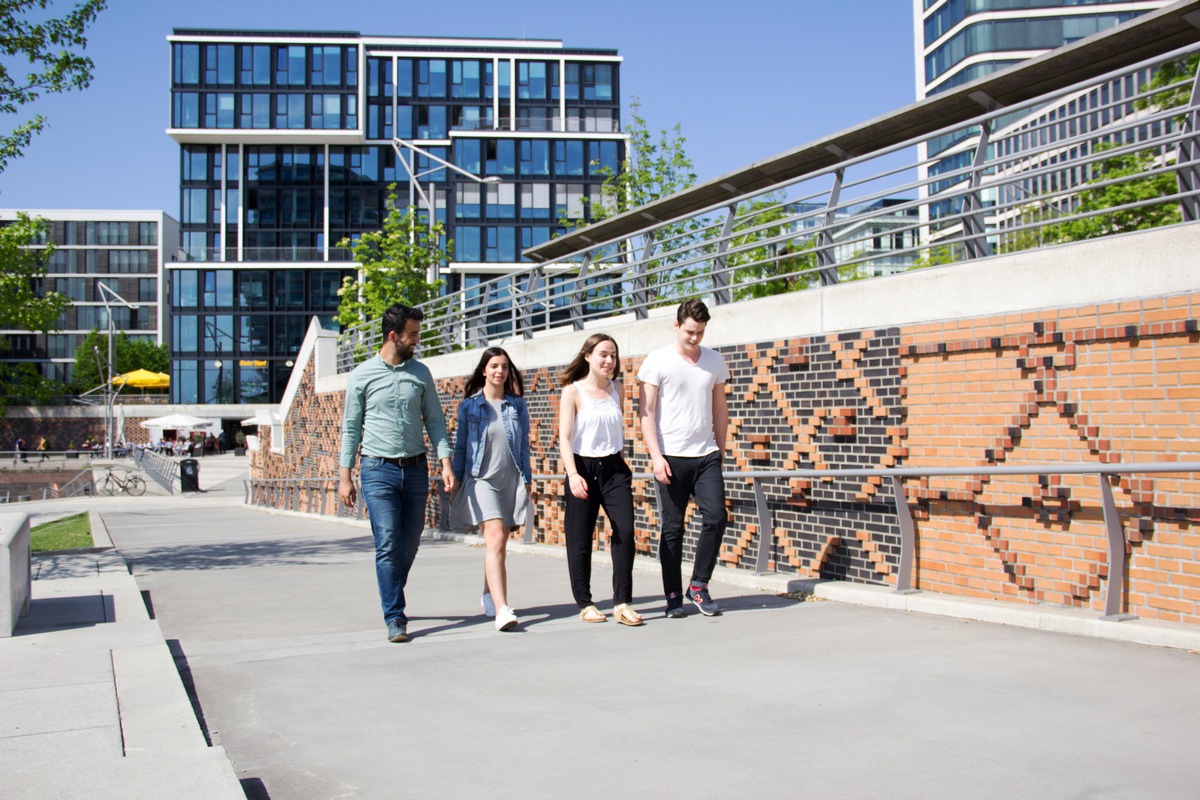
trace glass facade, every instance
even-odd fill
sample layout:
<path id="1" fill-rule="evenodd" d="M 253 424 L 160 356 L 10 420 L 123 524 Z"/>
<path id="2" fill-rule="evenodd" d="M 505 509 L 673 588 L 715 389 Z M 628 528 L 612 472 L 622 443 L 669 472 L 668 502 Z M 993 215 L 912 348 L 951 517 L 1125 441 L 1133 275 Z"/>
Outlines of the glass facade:
<path id="1" fill-rule="evenodd" d="M 170 38 L 172 135 L 180 144 L 181 261 L 171 268 L 173 396 L 178 402 L 199 402 L 217 394 L 226 402 L 279 401 L 287 373 L 282 366 L 294 358 L 313 315 L 332 328 L 341 278 L 353 274 L 349 251 L 337 243 L 380 228 L 387 213 L 388 187 L 394 184 L 398 203 L 444 224 L 454 250 L 441 275 L 450 291 L 494 277 L 497 265 L 519 266 L 522 250 L 549 240 L 565 221 L 586 220 L 588 201 L 599 202 L 601 183 L 623 165 L 626 138 L 620 133 L 619 58 L 613 50 L 568 50 L 553 42 L 506 41 L 477 47 L 461 40 L 406 40 L 348 34 L 177 30 Z M 239 276 L 252 276 L 267 305 L 253 306 Z M 205 340 L 205 325 L 234 337 Z"/>
<path id="2" fill-rule="evenodd" d="M 38 333 L 7 333 L 6 361 L 33 363 L 44 377 L 65 383 L 71 380 L 76 350 L 88 333 L 94 330 L 107 331 L 110 309 L 115 332 L 159 342 L 164 340 L 159 286 L 163 256 L 159 240 L 173 242 L 178 235 L 176 221 L 157 212 L 129 212 L 142 218 L 123 220 L 88 220 L 86 211 L 43 211 L 34 213 L 49 220 L 49 231 L 42 243 L 52 243 L 56 249 L 45 261 L 46 277 L 41 280 L 41 289 L 65 294 L 73 303 L 56 321 L 57 330 L 49 336 Z M 102 285 L 136 307 L 132 309 L 103 293 Z M 1 211 L 0 225 L 15 216 L 15 212 Z"/>

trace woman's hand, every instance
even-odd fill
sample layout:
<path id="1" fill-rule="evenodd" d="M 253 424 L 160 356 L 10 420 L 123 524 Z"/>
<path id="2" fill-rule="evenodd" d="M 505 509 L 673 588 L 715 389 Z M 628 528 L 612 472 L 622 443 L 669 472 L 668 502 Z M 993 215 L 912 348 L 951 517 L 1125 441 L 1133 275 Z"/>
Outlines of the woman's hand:
<path id="1" fill-rule="evenodd" d="M 573 496 L 584 501 L 588 496 L 587 482 L 578 472 L 572 473 L 568 476 L 568 486 Z"/>

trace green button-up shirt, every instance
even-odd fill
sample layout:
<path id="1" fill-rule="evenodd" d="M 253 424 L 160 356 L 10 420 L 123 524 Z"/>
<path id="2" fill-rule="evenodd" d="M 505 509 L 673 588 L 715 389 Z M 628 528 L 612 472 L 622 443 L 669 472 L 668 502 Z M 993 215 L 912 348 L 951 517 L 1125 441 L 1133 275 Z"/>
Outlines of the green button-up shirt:
<path id="1" fill-rule="evenodd" d="M 451 457 L 452 451 L 448 441 L 446 423 L 430 370 L 416 359 L 409 359 L 394 367 L 378 355 L 353 369 L 347 384 L 339 466 L 353 469 L 361 442 L 363 455 L 391 458 L 407 458 L 427 452 L 423 433 L 427 432 L 439 459 Z"/>

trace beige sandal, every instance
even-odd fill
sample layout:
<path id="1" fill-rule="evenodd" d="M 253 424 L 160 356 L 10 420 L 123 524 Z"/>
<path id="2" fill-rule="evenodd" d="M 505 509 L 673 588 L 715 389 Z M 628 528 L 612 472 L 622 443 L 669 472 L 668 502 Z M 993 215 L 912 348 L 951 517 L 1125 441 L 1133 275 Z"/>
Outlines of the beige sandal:
<path id="1" fill-rule="evenodd" d="M 614 607 L 613 614 L 616 621 L 620 624 L 633 627 L 644 625 L 643 617 L 635 611 L 629 604 L 623 603 Z"/>
<path id="2" fill-rule="evenodd" d="M 581 621 L 588 623 L 602 623 L 607 621 L 607 617 L 594 605 L 590 605 L 580 610 L 579 615 Z"/>

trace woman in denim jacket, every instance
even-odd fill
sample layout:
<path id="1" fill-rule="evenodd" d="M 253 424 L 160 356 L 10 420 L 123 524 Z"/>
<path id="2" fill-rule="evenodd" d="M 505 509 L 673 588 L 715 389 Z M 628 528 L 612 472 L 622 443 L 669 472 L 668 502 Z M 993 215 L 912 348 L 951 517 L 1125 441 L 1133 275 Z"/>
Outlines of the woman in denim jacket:
<path id="1" fill-rule="evenodd" d="M 452 468 L 459 486 L 451 503 L 451 518 L 453 527 L 479 526 L 486 545 L 484 590 L 481 600 L 486 615 L 495 617 L 495 629 L 506 632 L 517 625 L 517 617 L 508 603 L 505 559 L 509 529 L 524 525 L 528 509 L 531 478 L 530 453 L 530 425 L 521 376 L 503 349 L 494 347 L 485 350 L 464 391 L 464 398 L 459 405 Z"/>

